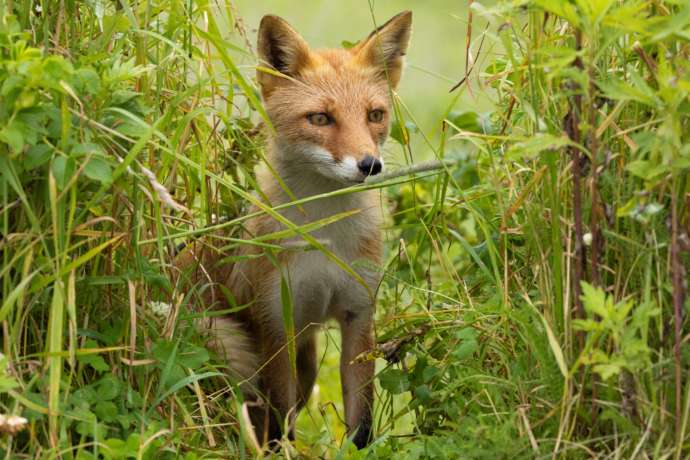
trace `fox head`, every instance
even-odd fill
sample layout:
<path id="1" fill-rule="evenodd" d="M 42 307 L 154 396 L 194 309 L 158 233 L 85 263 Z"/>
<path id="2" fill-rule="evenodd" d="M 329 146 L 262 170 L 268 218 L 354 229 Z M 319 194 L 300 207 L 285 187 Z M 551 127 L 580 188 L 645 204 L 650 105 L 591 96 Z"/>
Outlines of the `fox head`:
<path id="1" fill-rule="evenodd" d="M 381 149 L 388 134 L 391 107 L 390 88 L 395 88 L 400 80 L 403 62 L 410 38 L 412 13 L 407 11 L 397 15 L 375 30 L 366 38 L 350 49 L 334 49 L 312 50 L 302 37 L 283 19 L 270 15 L 264 16 L 259 27 L 258 40 L 258 52 L 260 60 L 257 76 L 267 112 L 275 130 L 275 140 L 281 169 L 287 173 L 315 172 L 328 179 L 344 185 L 361 182 L 368 176 L 380 173 L 383 168 Z"/>

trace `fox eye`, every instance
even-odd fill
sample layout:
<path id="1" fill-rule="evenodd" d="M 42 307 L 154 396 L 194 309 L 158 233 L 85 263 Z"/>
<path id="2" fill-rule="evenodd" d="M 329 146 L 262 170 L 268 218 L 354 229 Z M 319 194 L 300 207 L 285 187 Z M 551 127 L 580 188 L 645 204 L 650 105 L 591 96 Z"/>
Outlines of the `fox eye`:
<path id="1" fill-rule="evenodd" d="M 331 124 L 333 121 L 329 115 L 325 113 L 314 113 L 307 115 L 307 119 L 312 125 L 319 126 L 325 126 Z"/>
<path id="2" fill-rule="evenodd" d="M 379 123 L 383 121 L 384 115 L 384 111 L 380 109 L 376 109 L 369 111 L 368 116 L 369 123 L 370 122 L 375 123 Z"/>

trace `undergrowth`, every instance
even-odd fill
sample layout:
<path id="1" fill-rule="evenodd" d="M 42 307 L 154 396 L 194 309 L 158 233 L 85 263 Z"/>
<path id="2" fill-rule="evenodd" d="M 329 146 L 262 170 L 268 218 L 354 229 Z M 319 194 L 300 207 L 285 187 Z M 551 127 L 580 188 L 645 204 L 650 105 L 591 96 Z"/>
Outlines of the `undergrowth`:
<path id="1" fill-rule="evenodd" d="M 376 183 L 389 210 L 384 278 L 378 293 L 376 442 L 359 453 L 342 438 L 342 419 L 329 404 L 318 404 L 315 425 L 275 455 L 340 458 L 683 458 L 688 456 L 689 381 L 687 273 L 690 248 L 690 97 L 690 4 L 669 0 L 523 1 L 488 6 L 472 0 L 466 26 L 474 28 L 474 39 L 457 47 L 468 54 L 466 73 L 451 104 L 438 108 L 438 133 L 423 133 L 415 126 L 414 111 L 401 100 L 388 152 L 411 163 L 423 155 L 413 145 L 443 162 L 434 170 Z M 229 2 L 166 0 L 127 1 L 9 0 L 0 3 L 0 215 L 2 355 L 0 359 L 0 413 L 26 418 L 0 422 L 0 450 L 6 458 L 237 458 L 258 456 L 244 441 L 241 397 L 194 322 L 206 314 L 188 307 L 199 292 L 178 292 L 172 262 L 178 247 L 193 241 L 229 248 L 249 243 L 238 240 L 249 196 L 256 191 L 252 168 L 263 160 L 262 131 L 270 128 L 248 67 L 238 65 L 238 56 L 254 62 L 244 29 Z M 460 95 L 473 92 L 492 99 L 494 110 L 489 114 L 457 109 Z"/>

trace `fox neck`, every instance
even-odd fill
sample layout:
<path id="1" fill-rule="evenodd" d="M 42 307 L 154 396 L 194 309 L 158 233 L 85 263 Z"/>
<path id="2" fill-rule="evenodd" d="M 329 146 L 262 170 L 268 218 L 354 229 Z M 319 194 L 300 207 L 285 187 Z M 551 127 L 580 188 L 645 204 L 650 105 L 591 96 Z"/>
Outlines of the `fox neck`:
<path id="1" fill-rule="evenodd" d="M 275 173 L 265 169 L 259 176 L 259 186 L 264 190 L 273 206 L 307 198 L 336 191 L 347 186 L 334 178 L 328 178 L 309 167 L 291 161 L 291 152 L 279 149 L 274 143 L 269 151 L 268 160 Z M 370 190 L 320 198 L 302 204 L 298 207 L 294 205 L 280 212 L 296 224 L 303 224 L 332 216 L 339 213 L 355 210 L 360 211 L 353 216 L 329 225 L 317 233 L 327 238 L 331 237 L 330 233 L 347 228 L 354 231 L 352 237 L 376 227 L 380 224 L 381 212 L 376 192 Z"/>

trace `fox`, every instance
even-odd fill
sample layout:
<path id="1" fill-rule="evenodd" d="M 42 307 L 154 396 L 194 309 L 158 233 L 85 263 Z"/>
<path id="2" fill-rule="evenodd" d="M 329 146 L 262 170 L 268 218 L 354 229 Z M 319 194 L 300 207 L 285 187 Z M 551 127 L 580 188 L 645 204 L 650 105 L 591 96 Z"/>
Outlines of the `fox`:
<path id="1" fill-rule="evenodd" d="M 357 358 L 375 347 L 373 324 L 382 253 L 381 227 L 382 221 L 381 199 L 374 190 L 329 194 L 384 172 L 382 151 L 390 126 L 393 93 L 400 81 L 411 32 L 412 13 L 406 10 L 393 17 L 350 48 L 313 49 L 287 21 L 275 15 L 264 15 L 258 28 L 257 51 L 259 61 L 256 77 L 265 109 L 272 126 L 268 133 L 266 158 L 269 167 L 257 172 L 257 182 L 265 205 L 279 209 L 272 213 L 259 213 L 261 207 L 254 206 L 243 231 L 248 240 L 286 230 L 288 222 L 297 226 L 327 220 L 308 235 L 328 250 L 297 250 L 302 235 L 270 242 L 287 248 L 269 256 L 260 245 L 241 245 L 232 264 L 225 263 L 228 254 L 194 244 L 176 263 L 180 269 L 194 265 L 195 281 L 206 280 L 212 286 L 204 292 L 204 302 L 231 308 L 221 291 L 231 292 L 235 305 L 247 305 L 232 314 L 214 317 L 208 325 L 214 347 L 225 354 L 229 371 L 239 380 L 245 400 L 253 401 L 249 414 L 256 436 L 264 446 L 279 441 L 285 436 L 294 441 L 295 418 L 310 397 L 318 372 L 316 337 L 321 325 L 335 319 L 341 331 L 340 378 L 348 437 L 360 449 L 373 439 L 374 362 Z M 291 358 L 284 317 L 285 285 L 291 297 L 295 356 Z M 344 217 L 330 222 L 328 218 L 343 213 Z M 299 205 L 281 206 L 297 200 Z"/>

